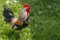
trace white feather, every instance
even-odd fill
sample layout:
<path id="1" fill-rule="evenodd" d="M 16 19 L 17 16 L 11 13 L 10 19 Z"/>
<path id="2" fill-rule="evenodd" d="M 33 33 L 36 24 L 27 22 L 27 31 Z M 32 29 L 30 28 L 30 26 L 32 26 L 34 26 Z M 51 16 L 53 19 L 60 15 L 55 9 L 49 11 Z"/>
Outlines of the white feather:
<path id="1" fill-rule="evenodd" d="M 26 8 L 22 10 L 19 18 L 22 22 L 23 21 L 27 19 L 27 13 Z"/>

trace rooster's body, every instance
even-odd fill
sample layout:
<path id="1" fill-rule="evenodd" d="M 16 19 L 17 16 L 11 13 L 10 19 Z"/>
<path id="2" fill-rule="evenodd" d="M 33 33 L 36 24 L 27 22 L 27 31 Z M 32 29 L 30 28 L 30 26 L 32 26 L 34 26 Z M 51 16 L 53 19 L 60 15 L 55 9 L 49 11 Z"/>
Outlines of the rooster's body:
<path id="1" fill-rule="evenodd" d="M 19 18 L 15 18 L 13 12 L 12 13 L 11 9 L 7 8 L 9 7 L 4 6 L 3 16 L 5 17 L 5 21 L 12 24 L 12 28 L 17 30 L 21 30 L 26 27 L 28 26 L 30 18 L 29 20 L 30 16 L 30 13 L 29 15 L 30 11 L 30 6 L 28 4 L 24 4 L 24 9 L 22 10 L 20 15 Z"/>

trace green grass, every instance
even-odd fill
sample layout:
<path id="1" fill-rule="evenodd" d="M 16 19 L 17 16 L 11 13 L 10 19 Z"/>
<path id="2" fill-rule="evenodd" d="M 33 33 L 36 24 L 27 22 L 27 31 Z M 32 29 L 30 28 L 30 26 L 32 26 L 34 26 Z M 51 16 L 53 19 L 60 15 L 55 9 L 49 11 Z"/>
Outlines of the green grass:
<path id="1" fill-rule="evenodd" d="M 3 21 L 4 18 L 2 14 L 3 14 L 3 5 L 7 4 L 4 2 L 7 0 L 0 0 L 0 40 L 60 40 L 60 0 L 22 0 L 18 3 L 17 4 L 13 3 L 14 4 L 8 4 L 7 6 L 11 8 L 17 18 L 19 16 L 20 12 L 23 8 L 24 7 L 22 7 L 24 3 L 27 3 L 31 5 L 31 11 L 30 16 L 31 14 L 31 20 L 30 24 L 27 28 L 23 29 L 22 34 L 22 35 L 20 38 L 18 31 L 12 29 L 10 24 L 6 24 L 4 20 Z M 13 2 L 12 0 L 10 1 Z M 18 1 L 19 1 L 20 0 L 18 0 Z"/>

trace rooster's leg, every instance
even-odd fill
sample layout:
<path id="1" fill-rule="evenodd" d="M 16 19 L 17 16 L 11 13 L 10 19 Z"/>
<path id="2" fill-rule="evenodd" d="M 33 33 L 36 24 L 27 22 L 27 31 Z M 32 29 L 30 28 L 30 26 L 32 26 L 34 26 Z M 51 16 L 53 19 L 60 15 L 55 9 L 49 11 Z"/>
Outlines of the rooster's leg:
<path id="1" fill-rule="evenodd" d="M 22 36 L 22 30 L 19 30 L 19 35 Z"/>

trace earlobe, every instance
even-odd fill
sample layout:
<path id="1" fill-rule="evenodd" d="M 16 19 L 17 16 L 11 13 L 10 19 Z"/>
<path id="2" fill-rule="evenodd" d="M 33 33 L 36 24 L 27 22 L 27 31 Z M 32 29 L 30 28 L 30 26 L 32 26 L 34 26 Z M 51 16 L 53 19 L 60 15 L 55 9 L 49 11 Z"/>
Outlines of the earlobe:
<path id="1" fill-rule="evenodd" d="M 28 9 L 27 12 L 30 13 L 30 9 Z"/>

